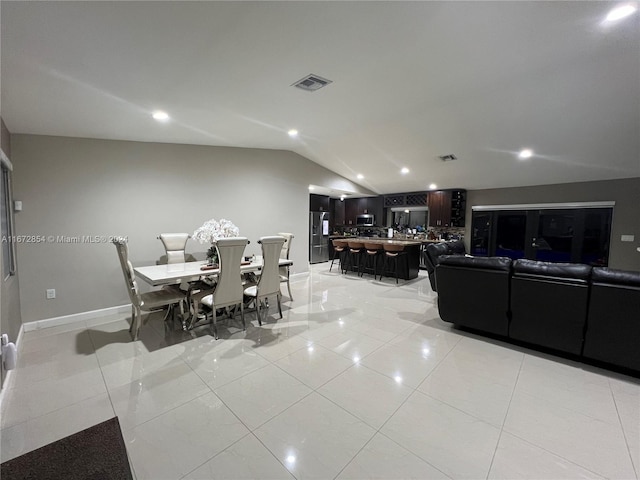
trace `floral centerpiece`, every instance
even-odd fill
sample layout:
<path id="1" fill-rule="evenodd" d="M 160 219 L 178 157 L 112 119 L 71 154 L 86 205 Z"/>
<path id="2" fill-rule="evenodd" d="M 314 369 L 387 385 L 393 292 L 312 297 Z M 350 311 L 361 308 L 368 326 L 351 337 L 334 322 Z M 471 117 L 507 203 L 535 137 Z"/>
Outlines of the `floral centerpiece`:
<path id="1" fill-rule="evenodd" d="M 212 219 L 205 222 L 201 227 L 194 231 L 193 238 L 202 244 L 208 243 L 212 245 L 207 252 L 207 258 L 212 265 L 218 262 L 218 252 L 215 244 L 219 239 L 239 236 L 239 228 L 230 221 L 225 219 L 220 219 L 220 221 Z"/>

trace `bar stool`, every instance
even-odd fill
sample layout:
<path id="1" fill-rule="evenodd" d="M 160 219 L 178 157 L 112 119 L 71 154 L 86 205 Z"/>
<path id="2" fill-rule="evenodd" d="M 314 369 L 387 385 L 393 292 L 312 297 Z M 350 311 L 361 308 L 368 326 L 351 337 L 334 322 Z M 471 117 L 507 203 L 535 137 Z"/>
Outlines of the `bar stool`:
<path id="1" fill-rule="evenodd" d="M 348 261 L 347 268 L 342 269 L 346 272 L 348 268 L 356 267 L 359 274 L 362 267 L 362 255 L 364 252 L 364 243 L 360 241 L 351 241 L 351 240 L 347 242 L 349 248 L 347 256 Z"/>
<path id="2" fill-rule="evenodd" d="M 333 239 L 332 242 L 334 249 L 333 257 L 331 262 L 330 271 L 337 256 L 340 263 L 341 268 L 342 267 L 344 260 L 345 253 L 348 247 L 347 241 L 343 240 Z"/>
<path id="3" fill-rule="evenodd" d="M 362 277 L 365 269 L 370 268 L 372 263 L 373 274 L 375 280 L 377 273 L 377 263 L 378 259 L 383 253 L 383 245 L 376 243 L 372 243 L 364 242 L 365 253 L 364 256 L 364 263 L 361 275 Z"/>
<path id="4" fill-rule="evenodd" d="M 385 271 L 389 265 L 392 265 L 392 269 L 387 271 L 395 274 L 396 284 L 398 283 L 398 263 L 399 259 L 406 259 L 408 258 L 404 249 L 404 245 L 392 244 L 383 244 L 384 252 L 384 256 L 383 267 L 381 272 L 380 281 L 384 275 Z M 408 263 L 407 266 L 408 269 Z"/>

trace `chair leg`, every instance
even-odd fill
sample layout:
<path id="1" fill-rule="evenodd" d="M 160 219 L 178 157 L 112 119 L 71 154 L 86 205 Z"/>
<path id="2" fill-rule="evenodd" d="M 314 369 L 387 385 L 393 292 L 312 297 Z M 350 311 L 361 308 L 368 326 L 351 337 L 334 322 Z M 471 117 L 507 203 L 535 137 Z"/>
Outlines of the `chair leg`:
<path id="1" fill-rule="evenodd" d="M 214 331 L 214 337 L 217 341 L 218 337 L 217 326 L 217 314 L 215 305 L 216 304 L 212 305 L 212 316 Z"/>
<path id="2" fill-rule="evenodd" d="M 292 294 L 291 295 L 291 290 L 289 278 L 287 280 L 287 287 L 290 300 L 293 301 Z"/>
<path id="3" fill-rule="evenodd" d="M 132 334 L 133 332 L 134 325 L 135 319 L 135 308 L 132 304 L 131 316 L 131 320 L 130 324 L 129 333 Z"/>
<path id="4" fill-rule="evenodd" d="M 331 272 L 332 267 L 336 257 L 336 253 L 335 251 L 331 262 L 330 269 L 329 271 Z"/>
<path id="5" fill-rule="evenodd" d="M 279 292 L 277 295 L 277 300 L 278 308 L 281 320 L 283 317 L 281 305 L 281 295 Z"/>
<path id="6" fill-rule="evenodd" d="M 255 300 L 256 309 L 259 326 L 262 326 L 261 311 L 262 301 L 260 300 L 256 297 Z"/>
<path id="7" fill-rule="evenodd" d="M 135 308 L 135 313 L 133 318 L 132 319 L 132 325 L 131 325 L 133 328 L 132 332 L 133 340 L 136 341 L 138 340 L 139 331 L 141 322 L 141 311 L 139 308 Z"/>
<path id="8" fill-rule="evenodd" d="M 246 329 L 246 326 L 244 314 L 244 302 L 240 302 L 241 314 L 241 318 L 243 326 L 243 331 L 247 330 Z"/>

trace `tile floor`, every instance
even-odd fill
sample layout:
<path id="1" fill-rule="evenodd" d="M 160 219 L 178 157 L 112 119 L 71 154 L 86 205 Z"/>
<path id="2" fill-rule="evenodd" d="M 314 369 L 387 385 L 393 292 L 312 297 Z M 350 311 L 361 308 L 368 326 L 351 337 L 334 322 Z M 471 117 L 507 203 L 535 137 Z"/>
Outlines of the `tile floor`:
<path id="1" fill-rule="evenodd" d="M 438 318 L 435 296 L 423 271 L 417 280 L 396 285 L 391 278 L 382 282 L 328 271 L 328 264 L 312 265 L 310 277 L 292 284 L 295 301 L 284 303 L 284 319 L 278 319 L 274 311 L 263 328 L 254 320 L 244 333 L 238 320 L 221 329 L 221 340 L 214 341 L 207 326 L 188 332 L 167 330 L 160 315 L 154 315 L 142 329 L 139 342 L 131 342 L 125 318 L 110 318 L 25 333 L 18 365 L 4 393 L 1 416 L 1 456 L 4 461 L 117 415 L 120 420 L 136 479 L 334 479 L 449 479 L 562 479 L 585 478 L 637 479 L 640 471 L 640 381 L 452 329 Z"/>

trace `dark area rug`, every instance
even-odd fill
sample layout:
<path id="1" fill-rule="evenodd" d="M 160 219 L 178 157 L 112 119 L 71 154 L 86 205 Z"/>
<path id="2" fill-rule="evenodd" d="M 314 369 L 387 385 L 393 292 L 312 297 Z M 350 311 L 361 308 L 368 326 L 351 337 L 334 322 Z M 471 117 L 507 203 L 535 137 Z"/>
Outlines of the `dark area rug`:
<path id="1" fill-rule="evenodd" d="M 61 480 L 133 480 L 124 442 L 117 416 L 104 422 L 35 450 L 5 462 L 0 465 L 0 479 L 5 480 Z"/>

